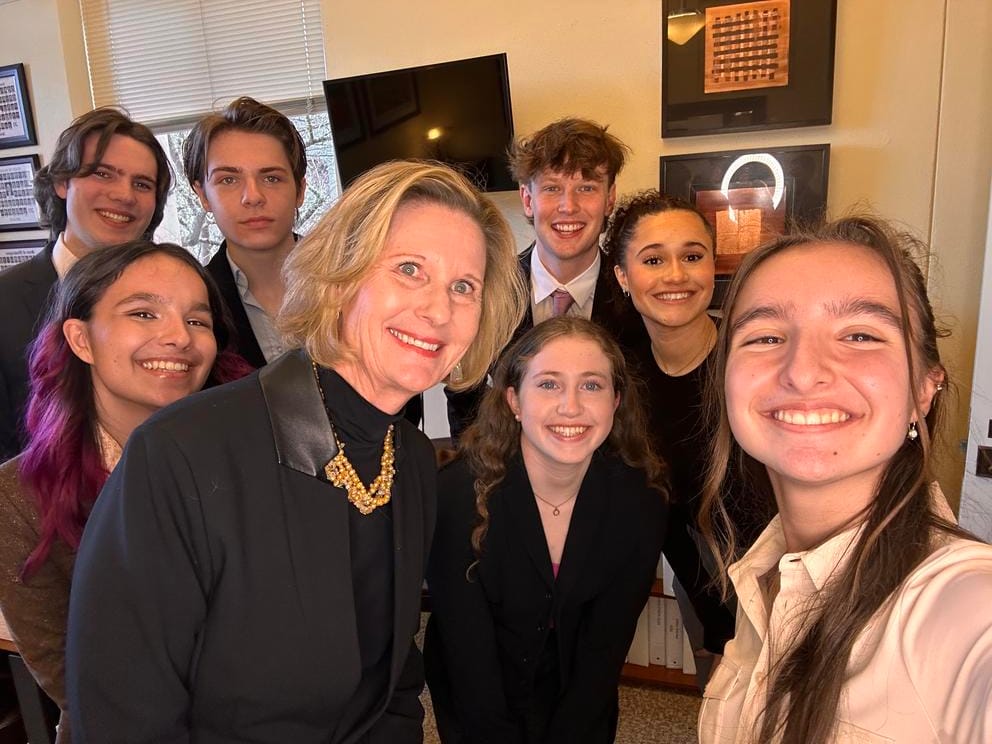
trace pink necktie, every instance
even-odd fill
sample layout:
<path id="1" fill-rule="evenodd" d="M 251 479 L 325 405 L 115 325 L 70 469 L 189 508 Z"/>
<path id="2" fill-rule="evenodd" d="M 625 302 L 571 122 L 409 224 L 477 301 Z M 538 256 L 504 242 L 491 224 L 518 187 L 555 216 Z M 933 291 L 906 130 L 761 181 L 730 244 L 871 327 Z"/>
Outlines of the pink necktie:
<path id="1" fill-rule="evenodd" d="M 552 317 L 558 317 L 566 314 L 574 301 L 568 290 L 558 288 L 552 292 Z"/>

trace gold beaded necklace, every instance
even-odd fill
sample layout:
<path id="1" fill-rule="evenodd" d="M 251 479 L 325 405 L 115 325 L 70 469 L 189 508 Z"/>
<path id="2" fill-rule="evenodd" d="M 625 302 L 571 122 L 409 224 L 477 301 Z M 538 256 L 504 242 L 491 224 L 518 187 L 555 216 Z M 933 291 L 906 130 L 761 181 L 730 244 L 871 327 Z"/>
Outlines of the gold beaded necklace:
<path id="1" fill-rule="evenodd" d="M 393 443 L 394 425 L 390 423 L 385 436 L 379 474 L 366 489 L 352 464 L 344 454 L 345 446 L 340 440 L 332 423 L 331 430 L 338 450 L 336 455 L 325 465 L 324 472 L 330 482 L 335 486 L 346 490 L 348 500 L 364 515 L 372 513 L 375 509 L 388 503 L 391 497 L 391 490 L 395 473 L 395 456 Z M 326 402 L 323 389 L 320 382 L 316 363 L 312 361 L 316 383 L 326 410 Z"/>

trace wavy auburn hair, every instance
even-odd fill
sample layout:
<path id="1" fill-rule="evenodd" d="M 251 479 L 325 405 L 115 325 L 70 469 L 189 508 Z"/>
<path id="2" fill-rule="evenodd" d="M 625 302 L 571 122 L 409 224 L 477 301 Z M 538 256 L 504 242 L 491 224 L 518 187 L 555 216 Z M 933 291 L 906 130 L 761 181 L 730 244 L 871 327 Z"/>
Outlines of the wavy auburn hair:
<path id="1" fill-rule="evenodd" d="M 181 261 L 195 271 L 206 286 L 218 353 L 206 382 L 207 386 L 234 380 L 250 372 L 252 367 L 229 348 L 234 329 L 221 296 L 212 278 L 189 252 L 177 245 L 139 239 L 120 246 L 101 249 L 79 260 L 56 286 L 54 299 L 37 336 L 31 346 L 29 362 L 30 392 L 26 415 L 27 446 L 20 456 L 18 473 L 22 484 L 33 497 L 41 525 L 39 541 L 22 566 L 21 579 L 26 581 L 43 565 L 57 539 L 76 550 L 90 510 L 109 474 L 104 468 L 96 433 L 97 421 L 91 367 L 72 352 L 63 332 L 63 323 L 70 318 L 89 320 L 96 304 L 131 264 L 148 256 L 162 254 Z"/>
<path id="2" fill-rule="evenodd" d="M 562 338 L 585 338 L 596 343 L 610 362 L 614 390 L 620 400 L 614 416 L 613 427 L 603 447 L 620 457 L 628 465 L 644 471 L 650 484 L 659 492 L 659 498 L 668 498 L 667 467 L 655 454 L 646 435 L 647 425 L 639 391 L 618 345 L 600 325 L 579 317 L 561 316 L 543 322 L 529 330 L 503 354 L 493 374 L 493 384 L 481 402 L 478 416 L 460 439 L 458 451 L 466 460 L 475 478 L 474 486 L 479 523 L 472 532 L 471 541 L 477 556 L 481 555 L 483 542 L 489 525 L 488 498 L 505 478 L 507 463 L 520 452 L 522 426 L 513 413 L 505 396 L 509 387 L 519 391 L 531 360 L 552 341 Z"/>
<path id="3" fill-rule="evenodd" d="M 932 438 L 942 414 L 942 394 L 936 394 L 926 416 L 917 408 L 919 439 L 905 441 L 886 466 L 877 484 L 875 496 L 863 515 L 863 527 L 846 563 L 813 598 L 802 629 L 770 674 L 766 708 L 752 740 L 759 742 L 781 741 L 790 744 L 824 744 L 833 740 L 838 706 L 854 644 L 874 616 L 906 578 L 935 548 L 937 539 L 944 534 L 975 539 L 936 513 L 932 500 Z M 700 528 L 717 561 L 719 579 L 726 594 L 728 588 L 727 567 L 738 558 L 738 539 L 721 497 L 724 478 L 736 479 L 735 498 L 745 500 L 739 508 L 778 511 L 766 467 L 743 451 L 734 439 L 728 419 L 724 384 L 738 297 L 758 267 L 776 255 L 826 243 L 853 245 L 867 249 L 885 264 L 895 286 L 911 384 L 915 390 L 929 374 L 945 375 L 936 341 L 940 337 L 922 273 L 913 258 L 925 248 L 918 240 L 873 217 L 848 217 L 807 232 L 795 232 L 763 245 L 746 256 L 729 289 L 724 306 L 726 322 L 721 325 L 707 395 L 707 411 L 714 435 L 713 452 L 702 497 Z"/>

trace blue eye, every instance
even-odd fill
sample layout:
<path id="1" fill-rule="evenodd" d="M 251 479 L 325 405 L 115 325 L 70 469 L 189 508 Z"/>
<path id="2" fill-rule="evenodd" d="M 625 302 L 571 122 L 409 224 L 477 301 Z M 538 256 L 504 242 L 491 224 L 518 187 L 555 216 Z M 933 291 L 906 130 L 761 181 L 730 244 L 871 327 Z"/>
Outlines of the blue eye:
<path id="1" fill-rule="evenodd" d="M 603 389 L 603 386 L 599 382 L 593 381 L 588 381 L 582 384 L 582 388 L 587 391 L 595 392 Z"/>
<path id="2" fill-rule="evenodd" d="M 474 291 L 474 285 L 470 282 L 466 280 L 458 280 L 452 284 L 452 291 L 458 294 L 468 295 Z"/>
<path id="3" fill-rule="evenodd" d="M 557 389 L 557 383 L 553 380 L 541 380 L 537 385 L 537 387 L 543 390 L 553 390 Z"/>
<path id="4" fill-rule="evenodd" d="M 413 262 L 403 262 L 398 267 L 399 272 L 407 276 L 414 277 L 419 273 L 419 266 Z"/>

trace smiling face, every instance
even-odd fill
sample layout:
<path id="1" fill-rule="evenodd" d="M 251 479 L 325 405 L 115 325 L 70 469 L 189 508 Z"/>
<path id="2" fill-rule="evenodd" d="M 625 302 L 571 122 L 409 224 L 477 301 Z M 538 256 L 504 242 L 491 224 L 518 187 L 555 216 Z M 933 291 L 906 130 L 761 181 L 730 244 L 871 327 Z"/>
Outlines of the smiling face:
<path id="1" fill-rule="evenodd" d="M 63 325 L 63 331 L 74 354 L 90 366 L 97 414 L 101 424 L 122 444 L 132 429 L 160 408 L 201 389 L 215 360 L 217 351 L 207 290 L 201 278 L 191 267 L 174 258 L 160 254 L 152 254 L 139 259 L 127 267 L 95 305 L 89 320 L 69 319 Z"/>
<path id="2" fill-rule="evenodd" d="M 339 363 L 335 368 L 367 400 L 385 412 L 397 412 L 412 397 L 442 381 L 463 356 L 478 332 L 486 267 L 486 246 L 482 231 L 475 221 L 463 212 L 433 203 L 417 202 L 402 205 L 392 218 L 382 253 L 363 280 L 359 289 L 341 315 L 343 342 L 358 355 L 357 361 Z"/>
<path id="3" fill-rule="evenodd" d="M 715 256 L 709 232 L 697 214 L 680 208 L 644 216 L 637 223 L 625 248 L 622 264 L 615 267 L 615 272 L 622 289 L 629 292 L 633 303 L 649 328 L 681 328 L 705 318 L 706 311 L 712 299 L 715 279 Z"/>
<path id="4" fill-rule="evenodd" d="M 151 222 L 156 206 L 157 163 L 152 150 L 144 144 L 124 135 L 113 135 L 101 159 L 97 163 L 96 154 L 99 134 L 92 134 L 85 140 L 82 159 L 83 166 L 94 170 L 88 175 L 74 177 L 55 185 L 55 192 L 66 201 L 66 226 L 63 234 L 66 245 L 78 258 L 95 250 L 131 241 L 143 235 Z"/>
<path id="5" fill-rule="evenodd" d="M 246 251 L 291 250 L 294 244 L 293 229 L 296 210 L 303 201 L 305 185 L 298 189 L 293 177 L 292 168 L 282 143 L 271 135 L 229 130 L 220 133 L 211 139 L 207 155 L 205 182 L 195 182 L 194 187 L 204 209 L 213 214 L 218 226 L 228 242 L 228 249 L 237 261 L 239 254 Z"/>
<path id="6" fill-rule="evenodd" d="M 614 414 L 619 402 L 613 383 L 613 371 L 609 359 L 596 341 L 582 336 L 563 336 L 548 342 L 529 362 L 518 389 L 509 388 L 506 393 L 508 405 L 521 422 L 521 449 L 529 470 L 535 467 L 585 466 L 612 430 Z"/>
<path id="7" fill-rule="evenodd" d="M 528 183 L 520 186 L 520 193 L 526 217 L 532 218 L 536 235 L 536 250 L 545 267 L 562 283 L 566 283 L 580 274 L 592 264 L 599 246 L 598 241 L 606 220 L 614 207 L 616 193 L 615 184 L 609 184 L 605 169 L 600 167 L 592 178 L 583 177 L 582 171 L 566 174 L 544 169 Z"/>
<path id="8" fill-rule="evenodd" d="M 855 512 L 870 501 L 882 470 L 905 441 L 909 423 L 915 419 L 914 400 L 925 413 L 937 386 L 931 374 L 918 385 L 911 382 L 895 284 L 885 263 L 867 248 L 844 244 L 821 243 L 786 249 L 758 265 L 741 289 L 730 318 L 730 341 L 725 380 L 727 415 L 735 438 L 746 452 L 767 467 L 778 498 L 801 488 L 839 486 Z"/>

